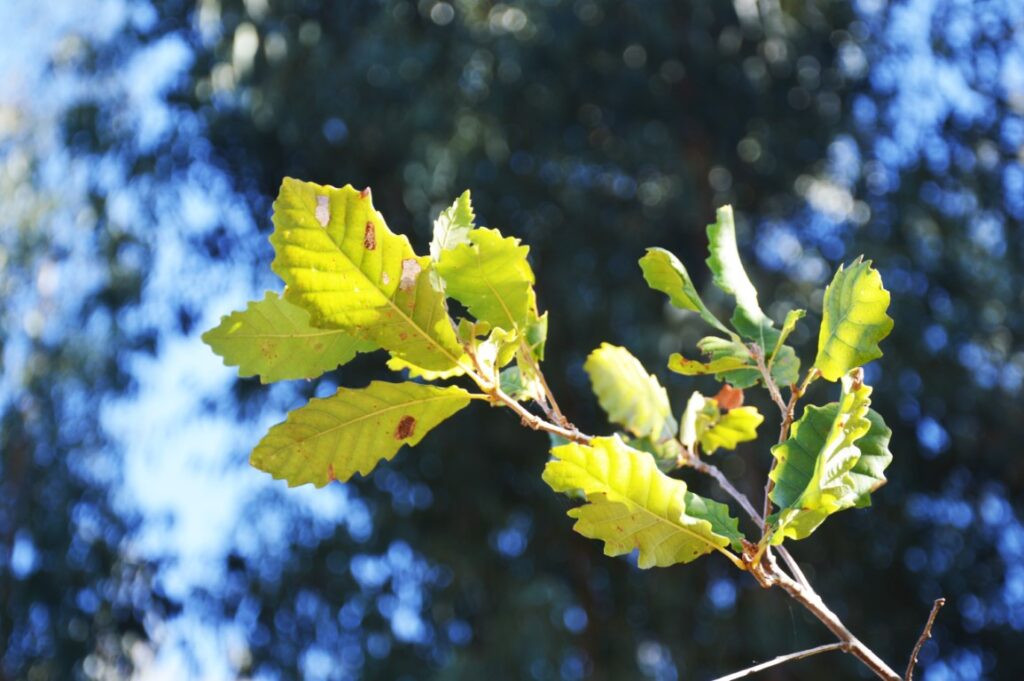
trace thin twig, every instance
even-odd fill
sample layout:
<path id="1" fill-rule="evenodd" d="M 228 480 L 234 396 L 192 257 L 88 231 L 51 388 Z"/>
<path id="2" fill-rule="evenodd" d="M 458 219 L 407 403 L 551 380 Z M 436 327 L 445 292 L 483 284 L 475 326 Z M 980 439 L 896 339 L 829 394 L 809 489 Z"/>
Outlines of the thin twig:
<path id="1" fill-rule="evenodd" d="M 563 427 L 547 421 L 529 411 L 519 402 L 502 391 L 499 386 L 495 386 L 488 392 L 496 400 L 511 408 L 521 419 L 524 425 L 533 429 L 548 432 L 581 444 L 590 444 L 593 437 L 583 433 L 574 427 Z"/>
<path id="2" fill-rule="evenodd" d="M 681 462 L 699 472 L 714 478 L 720 487 L 739 504 L 751 519 L 760 526 L 762 519 L 746 496 L 734 487 L 722 471 L 717 467 L 702 460 L 684 447 L 684 455 Z"/>
<path id="3" fill-rule="evenodd" d="M 761 374 L 765 385 L 774 402 L 778 405 L 781 412 L 785 415 L 786 407 L 786 403 L 783 399 L 779 390 L 765 363 L 764 351 L 755 343 L 751 343 L 749 347 L 750 353 L 754 359 Z"/>
<path id="4" fill-rule="evenodd" d="M 792 578 L 779 568 L 770 555 L 765 563 L 740 559 L 724 549 L 719 550 L 741 569 L 749 571 L 759 584 L 766 588 L 778 586 L 815 616 L 839 639 L 839 643 L 833 645 L 851 653 L 880 678 L 886 681 L 904 681 L 886 663 L 852 634 L 835 614 L 824 603 L 820 597 L 809 584 L 797 565 L 780 547 L 780 554 L 785 556 L 797 579 Z M 503 403 L 519 415 L 524 425 L 537 430 L 542 430 L 582 444 L 590 444 L 593 438 L 581 432 L 570 424 L 565 427 L 549 422 L 527 410 L 522 404 L 502 391 L 499 385 L 487 381 L 474 372 L 467 372 L 493 404 Z M 728 494 L 733 497 L 756 522 L 762 520 L 745 496 L 733 487 L 719 469 L 703 462 L 697 462 L 705 465 L 696 468 L 714 477 Z M 798 394 L 813 379 L 809 376 L 804 385 L 797 389 Z M 759 363 L 764 366 L 763 355 Z M 692 452 L 686 452 L 694 459 Z"/>
<path id="5" fill-rule="evenodd" d="M 799 603 L 827 627 L 839 640 L 847 646 L 847 650 L 857 658 L 878 677 L 887 681 L 903 681 L 900 676 L 869 648 L 853 635 L 836 614 L 829 609 L 815 591 L 796 582 L 782 572 L 763 575 L 754 574 L 758 581 L 769 586 L 778 586 Z M 763 564 L 754 566 L 754 570 L 764 570 Z"/>
<path id="6" fill-rule="evenodd" d="M 790 398 L 782 410 L 782 420 L 780 425 L 779 444 L 787 439 L 790 428 L 792 424 L 796 405 L 801 395 L 799 389 L 792 388 Z M 764 492 L 764 505 L 763 514 L 764 520 L 763 531 L 766 535 L 768 531 L 768 518 L 771 508 L 770 495 L 774 487 L 774 481 L 772 474 L 779 461 L 773 456 L 771 461 Z M 766 380 L 771 380 L 770 374 Z"/>
<path id="7" fill-rule="evenodd" d="M 914 668 L 917 663 L 920 651 L 926 641 L 931 638 L 933 626 L 939 612 L 946 602 L 946 599 L 940 597 L 934 601 L 931 611 L 925 626 L 915 646 L 911 655 L 905 675 L 905 681 L 912 681 Z"/>
<path id="8" fill-rule="evenodd" d="M 819 374 L 817 369 L 812 367 L 807 373 L 803 382 L 798 386 L 790 386 L 790 399 L 785 404 L 781 404 L 781 395 L 769 370 L 766 368 L 762 357 L 755 353 L 754 355 L 766 386 L 770 392 L 779 395 L 780 412 L 782 417 L 778 442 L 782 443 L 787 439 L 795 416 L 796 405 L 803 396 L 811 383 L 816 380 Z M 764 524 L 763 529 L 763 535 L 766 536 L 769 530 L 768 523 L 771 507 L 770 495 L 774 487 L 773 473 L 779 459 L 772 457 L 765 487 L 763 509 Z"/>
<path id="9" fill-rule="evenodd" d="M 837 643 L 828 644 L 798 652 L 779 656 L 770 660 L 731 674 L 716 679 L 713 681 L 732 681 L 743 678 L 760 671 L 789 662 L 836 650 L 843 650 L 847 645 L 838 641 Z"/>
<path id="10" fill-rule="evenodd" d="M 539 363 L 533 355 L 524 338 L 520 343 L 521 354 L 529 361 L 534 372 L 538 379 L 543 392 L 543 396 L 554 412 L 550 417 L 556 424 L 568 427 L 571 425 L 560 408 L 552 390 L 551 390 L 541 369 Z"/>

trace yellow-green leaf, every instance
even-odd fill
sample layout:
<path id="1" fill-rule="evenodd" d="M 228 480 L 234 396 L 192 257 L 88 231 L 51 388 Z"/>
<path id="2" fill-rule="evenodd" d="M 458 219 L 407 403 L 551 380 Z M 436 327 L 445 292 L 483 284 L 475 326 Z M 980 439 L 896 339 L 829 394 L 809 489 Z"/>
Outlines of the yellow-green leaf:
<path id="1" fill-rule="evenodd" d="M 374 345 L 360 341 L 337 329 L 324 329 L 313 327 L 306 311 L 284 300 L 274 293 L 267 292 L 263 300 L 250 302 L 244 311 L 237 311 L 223 317 L 219 325 L 203 334 L 202 340 L 230 366 L 238 366 L 241 377 L 258 376 L 265 383 L 289 379 L 314 378 L 349 361 L 359 352 L 373 351 Z"/>
<path id="2" fill-rule="evenodd" d="M 356 473 L 367 475 L 381 459 L 391 460 L 403 445 L 415 446 L 433 428 L 466 406 L 471 398 L 468 392 L 455 386 L 441 387 L 409 382 L 403 383 L 374 382 L 362 389 L 341 389 L 333 396 L 323 399 L 313 399 L 306 405 L 291 412 L 285 421 L 273 426 L 251 454 L 251 465 L 295 486 L 310 483 L 320 488 L 333 480 L 346 481 Z"/>
<path id="3" fill-rule="evenodd" d="M 708 323 L 724 333 L 734 336 L 735 334 L 722 324 L 706 306 L 698 293 L 686 268 L 673 253 L 661 248 L 648 248 L 646 253 L 639 262 L 644 277 L 650 287 L 666 294 L 674 307 L 696 312 Z"/>
<path id="4" fill-rule="evenodd" d="M 840 267 L 824 294 L 822 323 L 820 328 L 817 357 L 814 365 L 828 381 L 836 381 L 850 370 L 882 356 L 878 343 L 890 333 L 894 322 L 886 313 L 890 300 L 890 293 L 883 287 L 880 273 L 871 267 L 871 262 L 858 258 L 848 268 Z"/>
<path id="5" fill-rule="evenodd" d="M 721 415 L 711 426 L 703 431 L 699 438 L 702 450 L 705 454 L 711 454 L 720 448 L 732 450 L 736 448 L 739 443 L 756 439 L 758 426 L 763 422 L 764 418 L 754 406 L 742 406 L 730 410 Z"/>
<path id="6" fill-rule="evenodd" d="M 679 353 L 673 353 L 669 359 L 668 368 L 674 372 L 689 376 L 714 374 L 715 378 L 741 389 L 750 388 L 762 379 L 756 363 L 747 347 L 741 342 L 710 336 L 699 340 L 696 346 L 709 359 L 705 362 L 688 359 Z M 771 367 L 772 378 L 781 386 L 787 386 L 797 382 L 800 364 L 793 347 L 782 345 Z"/>
<path id="7" fill-rule="evenodd" d="M 595 394 L 610 420 L 621 425 L 636 436 L 650 436 L 657 440 L 673 437 L 677 426 L 674 419 L 666 390 L 653 375 L 647 373 L 642 364 L 625 348 L 605 343 L 591 353 L 583 366 L 590 378 Z"/>
<path id="8" fill-rule="evenodd" d="M 713 374 L 724 376 L 731 372 L 740 370 L 749 371 L 749 362 L 736 356 L 728 355 L 706 362 L 688 359 L 679 353 L 674 353 L 669 357 L 668 368 L 677 373 L 688 376 L 706 375 Z M 753 384 L 752 382 L 742 387 L 748 387 Z M 747 383 L 744 379 L 741 383 Z"/>
<path id="9" fill-rule="evenodd" d="M 734 449 L 742 442 L 756 439 L 758 426 L 764 421 L 763 416 L 753 406 L 742 406 L 723 412 L 716 399 L 707 397 L 696 391 L 691 395 L 681 419 L 679 442 L 692 451 L 696 451 L 697 443 L 705 454 L 713 454 L 718 448 Z"/>
<path id="10" fill-rule="evenodd" d="M 745 337 L 756 342 L 766 353 L 775 346 L 779 333 L 773 322 L 760 308 L 757 292 L 745 270 L 740 257 L 736 237 L 732 206 L 724 206 L 718 209 L 716 222 L 707 226 L 710 253 L 707 263 L 712 272 L 715 285 L 724 292 L 735 296 L 736 306 L 731 321 L 736 330 Z"/>
<path id="11" fill-rule="evenodd" d="M 396 357 L 390 357 L 386 363 L 387 368 L 393 371 L 398 372 L 407 371 L 409 378 L 421 378 L 428 381 L 442 380 L 461 376 L 465 374 L 464 364 L 468 364 L 470 360 L 465 354 L 460 359 L 460 364 L 449 369 L 443 370 L 430 370 L 405 361 Z"/>
<path id="12" fill-rule="evenodd" d="M 534 276 L 527 259 L 528 247 L 521 245 L 518 239 L 502 237 L 497 230 L 480 228 L 468 233 L 469 242 L 442 252 L 438 262 L 438 271 L 444 280 L 447 294 L 464 304 L 477 319 L 508 330 L 524 328 L 535 315 L 536 305 L 533 292 Z"/>
<path id="13" fill-rule="evenodd" d="M 463 353 L 448 317 L 443 294 L 430 281 L 431 258 L 416 256 L 407 238 L 392 233 L 372 204 L 369 191 L 359 192 L 349 185 L 340 189 L 286 178 L 274 207 L 274 230 L 271 239 L 276 255 L 271 267 L 288 285 L 285 298 L 309 312 L 314 327 L 342 329 L 353 337 L 372 342 L 388 350 L 393 356 L 427 370 L 442 371 L 455 367 Z"/>
<path id="14" fill-rule="evenodd" d="M 864 438 L 874 428 L 884 428 L 884 424 L 874 425 L 869 413 L 871 388 L 861 383 L 860 371 L 856 371 L 843 377 L 843 392 L 839 402 L 819 407 L 807 405 L 800 420 L 794 424 L 789 438 L 771 450 L 778 463 L 770 475 L 775 485 L 769 498 L 781 509 L 774 518 L 772 543 L 779 544 L 786 538 L 801 539 L 807 537 L 831 514 L 851 507 L 865 505 L 864 496 L 885 482 L 881 472 L 892 458 L 885 447 L 888 435 L 880 430 L 864 443 Z M 863 456 L 862 441 L 870 453 L 870 459 L 857 467 Z"/>
<path id="15" fill-rule="evenodd" d="M 739 545 L 742 538 L 735 518 L 731 517 L 726 506 L 691 493 L 683 481 L 669 477 L 659 470 L 651 455 L 628 447 L 618 436 L 607 438 L 595 438 L 589 446 L 571 443 L 552 449 L 553 459 L 545 466 L 543 479 L 555 492 L 586 495 L 587 503 L 568 512 L 576 521 L 574 529 L 584 536 L 603 541 L 605 555 L 616 556 L 639 550 L 638 563 L 641 568 L 660 567 L 689 562 L 712 551 L 718 551 L 740 566 L 738 559 L 726 547 Z"/>

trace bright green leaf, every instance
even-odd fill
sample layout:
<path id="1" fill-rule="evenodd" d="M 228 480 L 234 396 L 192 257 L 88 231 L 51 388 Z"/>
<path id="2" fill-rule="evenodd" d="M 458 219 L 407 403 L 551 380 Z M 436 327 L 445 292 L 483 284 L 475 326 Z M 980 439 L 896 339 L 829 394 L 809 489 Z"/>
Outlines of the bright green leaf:
<path id="1" fill-rule="evenodd" d="M 717 210 L 717 221 L 707 226 L 710 254 L 707 263 L 712 272 L 715 285 L 724 292 L 733 295 L 736 301 L 736 307 L 731 322 L 741 335 L 756 342 L 766 352 L 775 346 L 779 333 L 771 319 L 760 308 L 757 292 L 746 272 L 741 261 L 737 244 L 732 206 L 723 206 Z"/>
<path id="2" fill-rule="evenodd" d="M 583 366 L 590 378 L 595 394 L 610 420 L 621 425 L 637 436 L 651 436 L 657 440 L 672 438 L 677 427 L 674 419 L 666 390 L 653 375 L 647 373 L 642 364 L 625 348 L 605 343 L 591 353 Z"/>
<path id="3" fill-rule="evenodd" d="M 237 311 L 223 317 L 219 325 L 203 334 L 202 339 L 223 359 L 226 366 L 239 366 L 239 375 L 243 377 L 258 375 L 263 383 L 289 379 L 314 378 L 349 361 L 358 353 L 374 350 L 373 344 L 356 340 L 339 329 L 322 329 L 311 326 L 309 314 L 304 310 L 284 300 L 274 293 L 267 292 L 263 300 L 250 302 L 244 311 Z"/>
<path id="4" fill-rule="evenodd" d="M 309 483 L 321 487 L 334 480 L 347 481 L 356 473 L 367 475 L 381 459 L 391 460 L 402 445 L 414 446 L 436 426 L 466 406 L 471 398 L 468 392 L 455 386 L 441 387 L 410 382 L 402 383 L 374 382 L 362 389 L 341 389 L 332 397 L 312 400 L 306 405 L 291 412 L 285 422 L 273 426 L 250 456 L 252 465 L 273 475 L 274 479 L 286 479 L 290 487 Z"/>
<path id="5" fill-rule="evenodd" d="M 888 434 L 880 430 L 866 442 L 872 457 L 858 468 L 862 453 L 860 442 L 874 428 L 884 428 L 879 419 L 877 426 L 868 416 L 871 388 L 860 383 L 860 375 L 843 376 L 843 392 L 839 402 L 820 407 L 807 405 L 800 420 L 793 425 L 791 437 L 771 450 L 778 463 L 770 475 L 775 484 L 770 498 L 780 509 L 774 521 L 775 528 L 772 543 L 779 544 L 786 537 L 800 539 L 808 537 L 830 514 L 865 503 L 864 496 L 884 482 L 881 472 L 891 459 L 885 448 Z"/>
<path id="6" fill-rule="evenodd" d="M 469 243 L 469 233 L 473 229 L 475 217 L 472 206 L 470 193 L 467 189 L 455 201 L 451 206 L 440 213 L 433 226 L 433 236 L 430 246 L 430 255 L 435 262 L 439 260 L 443 251 L 454 248 L 460 245 Z"/>
<path id="7" fill-rule="evenodd" d="M 447 293 L 464 304 L 477 319 L 488 322 L 495 326 L 510 330 L 523 328 L 535 315 L 536 305 L 533 292 L 534 275 L 527 259 L 528 247 L 520 245 L 519 239 L 505 238 L 495 229 L 475 229 L 468 234 L 470 242 L 442 252 L 438 264 L 438 271 L 444 280 Z"/>
<path id="8" fill-rule="evenodd" d="M 706 306 L 699 295 L 686 268 L 676 256 L 667 250 L 659 248 L 648 248 L 646 253 L 639 262 L 644 277 L 650 287 L 666 294 L 673 305 L 678 308 L 697 312 L 709 324 L 729 335 L 735 335 L 717 319 Z"/>
<path id="9" fill-rule="evenodd" d="M 827 380 L 836 381 L 850 370 L 882 356 L 878 343 L 890 333 L 894 322 L 886 313 L 890 300 L 890 293 L 883 287 L 880 273 L 871 267 L 871 262 L 858 258 L 848 268 L 840 267 L 824 294 L 823 315 L 819 336 L 818 351 L 815 366 Z"/>
<path id="10" fill-rule="evenodd" d="M 641 568 L 660 567 L 689 562 L 712 551 L 720 551 L 736 564 L 739 560 L 725 547 L 738 546 L 742 538 L 736 519 L 730 516 L 726 506 L 689 492 L 684 481 L 671 478 L 660 471 L 650 455 L 628 447 L 619 437 L 595 438 L 589 446 L 572 443 L 552 449 L 553 459 L 546 465 L 543 478 L 557 493 L 583 492 L 588 503 L 569 511 L 569 515 L 577 520 L 573 528 L 584 536 L 603 541 L 605 554 L 611 556 L 623 555 L 639 549 L 638 563 Z"/>

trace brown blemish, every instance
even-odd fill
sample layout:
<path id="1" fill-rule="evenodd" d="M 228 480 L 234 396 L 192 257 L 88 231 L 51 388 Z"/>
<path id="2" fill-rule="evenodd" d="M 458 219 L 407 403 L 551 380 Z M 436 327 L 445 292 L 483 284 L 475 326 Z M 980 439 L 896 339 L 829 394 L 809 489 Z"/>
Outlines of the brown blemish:
<path id="1" fill-rule="evenodd" d="M 394 435 L 395 439 L 400 440 L 406 439 L 412 436 L 414 432 L 416 424 L 416 419 L 410 415 L 406 415 L 402 417 L 397 426 Z"/>
<path id="2" fill-rule="evenodd" d="M 327 477 L 329 482 L 333 482 L 337 480 L 334 468 L 333 463 L 329 463 L 327 469 Z"/>
<path id="3" fill-rule="evenodd" d="M 402 270 L 398 288 L 403 291 L 410 291 L 414 286 L 422 268 L 415 258 L 409 258 L 402 261 Z"/>
<path id="4" fill-rule="evenodd" d="M 370 221 L 368 221 L 365 226 L 363 245 L 365 249 L 373 251 L 376 247 L 375 225 Z"/>
<path id="5" fill-rule="evenodd" d="M 371 194 L 371 187 L 367 187 L 360 191 L 360 198 L 364 199 L 370 196 Z"/>
<path id="6" fill-rule="evenodd" d="M 330 220 L 329 198 L 326 196 L 317 196 L 317 203 L 315 211 L 315 216 L 317 220 L 322 227 L 326 227 Z"/>

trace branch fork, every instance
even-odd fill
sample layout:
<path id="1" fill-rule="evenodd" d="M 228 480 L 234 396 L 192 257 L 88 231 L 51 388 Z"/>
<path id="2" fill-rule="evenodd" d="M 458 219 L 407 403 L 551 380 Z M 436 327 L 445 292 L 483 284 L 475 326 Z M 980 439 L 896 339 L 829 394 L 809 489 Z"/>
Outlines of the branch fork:
<path id="1" fill-rule="evenodd" d="M 773 483 L 770 478 L 766 487 L 763 513 L 758 513 L 748 498 L 733 486 L 721 470 L 703 460 L 690 449 L 684 447 L 676 463 L 712 477 L 720 486 L 763 531 L 762 539 L 756 544 L 745 540 L 737 565 L 749 573 L 763 589 L 780 588 L 823 623 L 837 637 L 837 642 L 782 656 L 715 680 L 733 681 L 777 665 L 836 650 L 855 656 L 879 678 L 888 681 L 912 681 L 912 673 L 921 647 L 930 636 L 934 620 L 945 599 L 937 600 L 924 630 L 915 647 L 905 676 L 901 676 L 849 631 L 836 614 L 830 610 L 808 581 L 791 554 L 782 546 L 774 547 L 789 568 L 789 575 L 778 565 L 770 545 L 770 528 L 767 521 L 771 508 L 770 495 Z M 561 412 L 539 367 L 534 363 L 544 393 L 537 402 L 547 418 L 532 413 L 520 402 L 503 391 L 496 381 L 488 381 L 476 372 L 467 372 L 485 394 L 481 396 L 495 406 L 506 406 L 516 413 L 525 427 L 550 433 L 581 444 L 590 444 L 593 437 L 578 430 Z M 816 369 L 811 369 L 801 384 L 790 386 L 790 400 L 784 400 L 766 362 L 763 349 L 752 343 L 749 348 L 761 374 L 765 386 L 780 410 L 781 420 L 779 442 L 786 440 L 793 422 L 796 405 L 809 386 L 819 375 Z"/>

